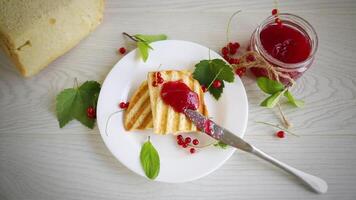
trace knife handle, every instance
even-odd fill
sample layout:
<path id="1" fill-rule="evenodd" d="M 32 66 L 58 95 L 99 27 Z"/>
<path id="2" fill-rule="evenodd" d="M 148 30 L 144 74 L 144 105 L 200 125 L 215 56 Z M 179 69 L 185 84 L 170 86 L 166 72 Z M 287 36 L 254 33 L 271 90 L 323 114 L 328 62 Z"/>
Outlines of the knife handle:
<path id="1" fill-rule="evenodd" d="M 271 163 L 279 168 L 280 168 L 299 179 L 306 185 L 310 187 L 314 191 L 320 194 L 325 193 L 327 192 L 328 186 L 326 182 L 320 178 L 317 177 L 307 173 L 303 172 L 284 163 L 268 155 L 262 151 L 255 147 L 251 145 L 253 150 L 249 152 L 264 160 Z"/>

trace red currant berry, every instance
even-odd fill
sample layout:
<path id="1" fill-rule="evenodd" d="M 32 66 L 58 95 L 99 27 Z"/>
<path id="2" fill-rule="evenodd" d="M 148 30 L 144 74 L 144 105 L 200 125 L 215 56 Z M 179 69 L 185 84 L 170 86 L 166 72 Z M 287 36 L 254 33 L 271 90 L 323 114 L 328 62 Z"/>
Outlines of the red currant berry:
<path id="1" fill-rule="evenodd" d="M 205 85 L 202 85 L 201 88 L 204 93 L 207 92 L 207 89 Z"/>
<path id="2" fill-rule="evenodd" d="M 223 83 L 219 80 L 216 80 L 214 81 L 212 86 L 215 88 L 220 88 L 222 84 Z"/>
<path id="3" fill-rule="evenodd" d="M 228 55 L 224 55 L 223 57 L 227 62 L 231 59 L 230 58 Z"/>
<path id="4" fill-rule="evenodd" d="M 181 146 L 185 144 L 182 138 L 180 141 L 178 138 L 177 143 L 177 144 Z"/>
<path id="5" fill-rule="evenodd" d="M 87 108 L 87 117 L 90 118 L 95 118 L 96 116 L 96 112 L 94 108 L 90 106 L 90 107 Z"/>
<path id="6" fill-rule="evenodd" d="M 234 59 L 235 58 L 231 59 L 231 64 L 239 64 L 240 60 L 238 58 Z"/>
<path id="7" fill-rule="evenodd" d="M 183 140 L 183 136 L 182 135 L 178 135 L 177 138 L 177 140 Z"/>
<path id="8" fill-rule="evenodd" d="M 281 130 L 282 131 L 278 131 L 276 134 L 276 136 L 280 138 L 284 138 L 285 136 L 285 132 Z"/>
<path id="9" fill-rule="evenodd" d="M 248 55 L 246 59 L 247 59 L 248 62 L 252 62 L 256 60 L 255 56 L 250 54 L 251 55 Z"/>
<path id="10" fill-rule="evenodd" d="M 242 68 L 237 68 L 235 71 L 236 75 L 240 76 L 240 77 L 244 75 L 246 71 L 246 68 L 244 67 L 240 67 Z"/>
<path id="11" fill-rule="evenodd" d="M 183 142 L 182 146 L 183 148 L 187 148 L 188 146 L 188 144 Z"/>
<path id="12" fill-rule="evenodd" d="M 161 77 L 161 73 L 160 72 L 156 72 L 156 76 L 159 77 Z"/>
<path id="13" fill-rule="evenodd" d="M 234 42 L 236 43 L 233 43 L 233 47 L 236 49 L 239 49 L 240 45 L 238 42 Z"/>
<path id="14" fill-rule="evenodd" d="M 190 148 L 190 150 L 189 150 L 191 154 L 193 154 L 197 151 L 196 150 L 195 148 Z"/>
<path id="15" fill-rule="evenodd" d="M 153 87 L 157 87 L 158 85 L 159 84 L 155 81 L 153 81 L 152 84 Z"/>
<path id="16" fill-rule="evenodd" d="M 164 79 L 162 77 L 158 77 L 157 82 L 158 84 L 162 84 L 164 81 Z"/>
<path id="17" fill-rule="evenodd" d="M 124 102 L 120 102 L 119 105 L 119 106 L 121 109 L 125 109 L 129 106 Z"/>
<path id="18" fill-rule="evenodd" d="M 226 47 L 223 47 L 221 50 L 222 55 L 225 55 L 223 56 L 228 55 L 229 51 L 230 50 Z"/>
<path id="19" fill-rule="evenodd" d="M 277 24 L 281 22 L 282 21 L 278 18 L 276 18 L 275 20 L 275 24 L 276 22 Z"/>
<path id="20" fill-rule="evenodd" d="M 199 140 L 198 139 L 195 139 L 191 142 L 195 145 L 198 145 L 199 144 Z"/>
<path id="21" fill-rule="evenodd" d="M 229 48 L 229 52 L 232 56 L 233 55 L 237 53 L 237 49 L 235 48 Z"/>
<path id="22" fill-rule="evenodd" d="M 119 53 L 121 54 L 125 54 L 126 52 L 126 48 L 122 47 L 120 48 L 119 49 Z"/>
<path id="23" fill-rule="evenodd" d="M 272 11 L 272 15 L 276 15 L 278 13 L 278 9 L 273 9 Z"/>
<path id="24" fill-rule="evenodd" d="M 185 143 L 188 144 L 191 142 L 191 138 L 190 137 L 186 137 L 185 139 Z"/>

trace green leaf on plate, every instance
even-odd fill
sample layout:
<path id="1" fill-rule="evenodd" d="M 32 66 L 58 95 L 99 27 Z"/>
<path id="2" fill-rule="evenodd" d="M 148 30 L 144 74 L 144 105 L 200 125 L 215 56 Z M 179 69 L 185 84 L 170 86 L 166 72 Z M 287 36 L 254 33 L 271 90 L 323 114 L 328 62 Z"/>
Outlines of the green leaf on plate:
<path id="1" fill-rule="evenodd" d="M 150 141 L 150 139 L 148 139 L 148 141 L 144 143 L 141 149 L 140 156 L 141 165 L 146 175 L 149 179 L 153 180 L 158 176 L 160 169 L 160 160 L 159 155 L 157 151 L 154 147 Z"/>
<path id="2" fill-rule="evenodd" d="M 269 79 L 265 77 L 261 77 L 257 79 L 257 84 L 261 90 L 268 94 L 275 94 L 277 92 L 284 90 L 284 85 L 274 80 Z"/>
<path id="3" fill-rule="evenodd" d="M 225 149 L 229 146 L 228 145 L 220 141 L 219 141 L 213 145 L 216 147 L 219 147 L 223 149 Z"/>
<path id="4" fill-rule="evenodd" d="M 148 58 L 148 56 L 149 46 L 143 42 L 137 42 L 137 45 L 141 56 L 144 62 L 146 62 Z"/>
<path id="5" fill-rule="evenodd" d="M 211 60 L 202 60 L 197 64 L 195 65 L 195 69 L 193 73 L 193 78 L 199 81 L 200 84 L 205 86 L 208 90 L 214 97 L 217 101 L 220 98 L 223 91 L 224 85 L 225 87 L 224 81 L 229 82 L 233 82 L 235 77 L 232 68 L 224 61 L 220 59 L 215 59 Z M 212 83 L 216 80 L 220 80 L 222 84 L 220 88 L 216 88 L 212 87 Z"/>
<path id="6" fill-rule="evenodd" d="M 261 106 L 263 106 L 269 108 L 273 108 L 279 101 L 281 96 L 283 95 L 284 91 L 281 91 L 277 92 L 266 98 L 260 105 Z"/>
<path id="7" fill-rule="evenodd" d="M 293 95 L 287 90 L 284 94 L 285 97 L 287 97 L 289 103 L 290 103 L 296 107 L 303 107 L 304 105 L 304 101 L 295 99 Z"/>
<path id="8" fill-rule="evenodd" d="M 77 88 L 72 88 L 66 89 L 61 92 L 57 95 L 56 102 L 56 113 L 60 128 L 64 127 L 68 122 L 74 119 L 78 120 L 84 125 L 92 129 L 95 123 L 95 119 L 87 117 L 87 111 L 88 107 L 93 106 L 91 107 L 96 108 L 97 100 L 100 90 L 100 84 L 95 81 L 87 81 Z"/>

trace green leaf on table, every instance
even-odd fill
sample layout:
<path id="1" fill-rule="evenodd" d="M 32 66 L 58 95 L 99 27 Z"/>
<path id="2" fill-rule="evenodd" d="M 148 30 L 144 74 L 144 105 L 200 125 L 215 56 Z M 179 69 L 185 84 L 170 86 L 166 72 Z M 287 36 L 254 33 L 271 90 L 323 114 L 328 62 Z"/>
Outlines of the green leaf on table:
<path id="1" fill-rule="evenodd" d="M 284 92 L 285 91 L 280 91 L 278 92 L 277 92 L 266 98 L 260 105 L 261 106 L 263 106 L 269 108 L 273 108 L 279 101 Z"/>
<path id="2" fill-rule="evenodd" d="M 193 73 L 193 78 L 199 81 L 200 84 L 205 86 L 208 90 L 214 97 L 217 101 L 220 98 L 223 91 L 224 86 L 224 81 L 229 82 L 233 82 L 235 77 L 232 68 L 224 61 L 220 59 L 214 59 L 212 60 L 202 60 L 197 64 L 195 65 L 195 69 Z M 216 88 L 212 87 L 212 83 L 216 80 L 220 80 L 222 84 L 220 88 Z"/>
<path id="3" fill-rule="evenodd" d="M 225 149 L 229 146 L 228 145 L 220 141 L 219 141 L 213 145 L 216 147 L 219 147 L 223 149 Z"/>
<path id="4" fill-rule="evenodd" d="M 153 50 L 153 49 L 150 45 L 151 42 L 153 42 L 167 39 L 167 36 L 163 34 L 153 35 L 149 35 L 137 34 L 132 36 L 130 36 L 136 39 L 135 41 L 137 41 L 137 46 L 139 50 L 139 52 L 144 62 L 146 62 L 148 58 L 149 54 L 149 49 Z"/>
<path id="5" fill-rule="evenodd" d="M 60 128 L 64 127 L 68 122 L 74 119 L 78 120 L 84 125 L 92 129 L 95 123 L 95 119 L 87 117 L 87 111 L 88 107 L 93 106 L 91 107 L 96 108 L 97 100 L 100 90 L 100 84 L 95 81 L 87 81 L 77 88 L 72 88 L 66 89 L 57 95 L 56 100 L 56 113 L 59 123 Z"/>
<path id="6" fill-rule="evenodd" d="M 148 141 L 144 143 L 141 149 L 140 156 L 141 165 L 147 177 L 152 180 L 156 178 L 158 176 L 160 169 L 160 160 L 159 155 L 157 151 L 154 147 L 150 141 L 150 139 L 148 139 Z"/>
<path id="7" fill-rule="evenodd" d="M 284 94 L 285 98 L 286 96 L 288 100 L 288 102 L 297 107 L 303 107 L 304 105 L 304 101 L 295 99 L 293 95 L 287 90 Z"/>
<path id="8" fill-rule="evenodd" d="M 261 77 L 257 79 L 257 84 L 261 90 L 268 94 L 275 94 L 277 92 L 284 90 L 285 86 L 282 84 L 274 80 L 269 79 L 265 77 Z"/>
<path id="9" fill-rule="evenodd" d="M 168 37 L 164 34 L 152 35 L 147 35 L 137 34 L 133 36 L 135 37 L 142 40 L 147 42 L 148 43 L 149 43 L 162 40 L 166 40 L 167 38 Z"/>

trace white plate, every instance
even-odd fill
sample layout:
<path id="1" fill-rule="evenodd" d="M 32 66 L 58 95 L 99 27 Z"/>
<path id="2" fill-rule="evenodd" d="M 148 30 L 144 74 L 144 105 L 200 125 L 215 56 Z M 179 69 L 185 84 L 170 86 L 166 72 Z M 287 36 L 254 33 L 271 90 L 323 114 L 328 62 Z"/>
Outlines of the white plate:
<path id="1" fill-rule="evenodd" d="M 162 136 L 153 134 L 152 130 L 127 132 L 123 127 L 123 112 L 113 115 L 109 121 L 109 116 L 116 111 L 121 110 L 117 107 L 120 101 L 128 101 L 130 97 L 142 81 L 146 79 L 147 72 L 157 70 L 159 65 L 161 65 L 160 70 L 169 69 L 182 70 L 184 69 L 193 70 L 196 63 L 203 59 L 209 59 L 209 48 L 191 42 L 174 40 L 167 40 L 152 43 L 153 48 L 146 63 L 139 58 L 137 50 L 134 50 L 121 59 L 113 68 L 106 78 L 103 84 L 98 101 L 97 120 L 101 135 L 106 145 L 115 157 L 124 165 L 131 170 L 140 175 L 145 176 L 144 172 L 141 167 L 139 156 L 142 144 L 147 140 L 147 136 L 151 135 L 151 141 L 159 153 L 161 163 L 159 176 L 154 180 L 165 182 L 182 182 L 191 181 L 207 175 L 220 167 L 234 152 L 234 148 L 221 149 L 213 146 L 197 150 L 196 154 L 190 154 L 188 149 L 179 148 L 176 142 L 176 138 L 172 135 Z M 236 75 L 235 82 L 226 84 L 221 98 L 218 102 L 208 93 L 205 94 L 206 102 L 210 117 L 216 122 L 242 137 L 246 128 L 248 116 L 248 104 L 245 89 L 240 79 Z M 204 134 L 196 134 L 185 134 L 200 138 L 200 144 L 205 144 L 214 141 Z M 210 51 L 211 58 L 218 58 L 223 59 L 217 53 Z M 107 124 L 107 131 L 105 131 Z"/>

